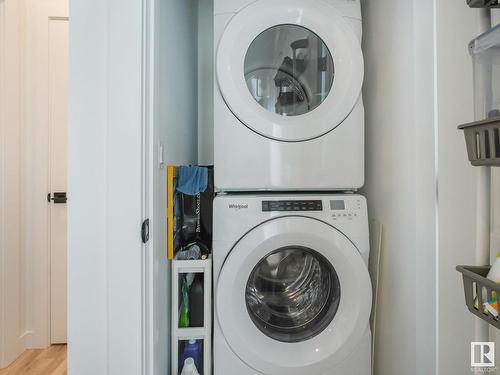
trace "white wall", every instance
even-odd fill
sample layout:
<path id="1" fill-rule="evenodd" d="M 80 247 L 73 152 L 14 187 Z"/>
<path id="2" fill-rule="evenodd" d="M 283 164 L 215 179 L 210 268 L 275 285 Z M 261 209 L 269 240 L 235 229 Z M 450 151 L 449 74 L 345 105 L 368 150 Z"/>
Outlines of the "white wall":
<path id="1" fill-rule="evenodd" d="M 472 121 L 474 117 L 472 62 L 468 52 L 468 43 L 478 35 L 477 10 L 471 10 L 463 1 L 446 0 L 437 2 L 437 28 L 436 32 L 437 48 L 437 103 L 439 175 L 438 189 L 439 193 L 438 207 L 439 215 L 439 246 L 436 251 L 439 255 L 439 374 L 468 373 L 470 368 L 470 342 L 473 341 L 474 316 L 468 312 L 465 306 L 460 274 L 454 270 L 457 264 L 474 264 L 475 252 L 476 169 L 471 166 L 466 155 L 464 136 L 457 128 L 459 124 Z"/>
<path id="2" fill-rule="evenodd" d="M 214 0 L 198 0 L 198 96 L 198 163 L 201 165 L 213 165 L 213 151 L 214 123 L 213 125 L 214 114 L 213 110 L 214 106 L 213 88 L 214 82 Z"/>
<path id="3" fill-rule="evenodd" d="M 364 29 L 365 76 L 364 96 L 366 112 L 366 179 L 365 190 L 368 200 L 370 216 L 383 226 L 382 243 L 383 251 L 377 328 L 375 366 L 376 375 L 416 374 L 416 313 L 415 309 L 416 273 L 416 220 L 415 211 L 416 179 L 415 108 L 414 14 L 411 1 L 391 0 L 365 1 L 363 5 Z"/>
<path id="4" fill-rule="evenodd" d="M 21 225 L 21 133 L 22 129 L 21 66 L 22 15 L 22 2 L 14 0 L 2 0 L 0 4 L 0 368 L 5 367 L 19 355 L 24 349 L 25 318 L 24 309 L 24 275 L 23 268 L 24 254 L 22 250 Z"/>
<path id="5" fill-rule="evenodd" d="M 160 33 L 159 68 L 158 77 L 160 86 L 159 97 L 161 138 L 165 141 L 165 157 L 168 162 L 175 164 L 196 163 L 198 146 L 197 139 L 198 113 L 197 76 L 198 63 L 197 46 L 197 16 L 198 0 L 192 0 L 174 1 L 160 0 Z"/>
<path id="6" fill-rule="evenodd" d="M 384 226 L 382 284 L 378 328 L 376 367 L 377 375 L 416 374 L 464 374 L 470 371 L 470 343 L 473 336 L 474 318 L 465 307 L 460 275 L 454 270 L 457 264 L 474 264 L 476 172 L 468 162 L 462 133 L 457 130 L 457 125 L 473 119 L 472 65 L 467 48 L 468 42 L 478 34 L 477 11 L 470 9 L 463 0 L 420 0 L 408 1 L 384 0 L 377 2 L 365 1 L 365 54 L 367 62 L 365 92 L 367 128 L 367 181 L 365 189 L 369 199 L 371 216 Z"/>

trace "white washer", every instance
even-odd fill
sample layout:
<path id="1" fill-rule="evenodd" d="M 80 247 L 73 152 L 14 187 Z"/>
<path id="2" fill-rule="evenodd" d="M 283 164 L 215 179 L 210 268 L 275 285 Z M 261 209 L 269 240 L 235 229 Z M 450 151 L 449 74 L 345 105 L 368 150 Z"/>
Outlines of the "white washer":
<path id="1" fill-rule="evenodd" d="M 364 111 L 361 93 L 364 72 L 363 57 L 360 44 L 362 30 L 360 0 L 215 0 L 215 12 L 216 80 L 214 100 L 214 159 L 216 188 L 223 191 L 288 190 L 349 190 L 361 187 L 364 182 Z"/>
<path id="2" fill-rule="evenodd" d="M 241 375 L 371 375 L 371 336 L 369 321 L 372 299 L 372 292 L 368 269 L 369 242 L 366 200 L 360 195 L 307 195 L 266 196 L 222 195 L 215 198 L 213 255 L 214 273 L 214 375 L 236 374 Z"/>

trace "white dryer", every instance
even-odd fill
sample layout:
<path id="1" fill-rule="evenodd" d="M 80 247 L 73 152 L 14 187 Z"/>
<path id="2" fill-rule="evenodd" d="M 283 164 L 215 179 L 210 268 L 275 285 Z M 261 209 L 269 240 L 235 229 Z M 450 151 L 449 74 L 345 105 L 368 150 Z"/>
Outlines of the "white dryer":
<path id="1" fill-rule="evenodd" d="M 364 182 L 364 111 L 361 92 L 364 73 L 363 57 L 360 43 L 362 30 L 360 0 L 215 0 L 215 12 L 216 80 L 214 98 L 214 159 L 216 188 L 223 191 L 263 190 L 349 190 L 361 187 Z"/>
<path id="2" fill-rule="evenodd" d="M 369 321 L 372 299 L 372 292 L 368 269 L 369 242 L 366 200 L 360 195 L 304 195 L 266 196 L 222 195 L 215 198 L 213 255 L 214 275 L 214 375 L 236 374 L 241 375 L 371 375 L 371 336 Z"/>

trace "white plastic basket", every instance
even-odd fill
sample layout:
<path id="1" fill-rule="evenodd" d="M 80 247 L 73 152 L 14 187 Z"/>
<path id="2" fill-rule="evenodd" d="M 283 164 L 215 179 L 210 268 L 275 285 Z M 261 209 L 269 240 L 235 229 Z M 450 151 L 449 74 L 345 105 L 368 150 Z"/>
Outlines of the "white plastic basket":
<path id="1" fill-rule="evenodd" d="M 465 124 L 459 126 L 464 132 L 469 160 L 475 166 L 500 166 L 500 24 L 471 41 L 469 45 L 469 51 L 472 57 L 474 70 L 474 89 L 475 117 L 478 121 Z"/>

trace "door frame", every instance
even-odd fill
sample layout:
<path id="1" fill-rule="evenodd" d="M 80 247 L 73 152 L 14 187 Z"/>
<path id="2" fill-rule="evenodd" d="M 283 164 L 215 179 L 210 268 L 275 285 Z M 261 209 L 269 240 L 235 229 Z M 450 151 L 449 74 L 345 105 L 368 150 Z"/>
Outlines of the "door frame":
<path id="1" fill-rule="evenodd" d="M 65 80 L 67 91 L 69 82 L 69 17 L 50 17 L 49 22 L 49 58 L 48 73 L 49 83 L 48 87 L 49 93 L 48 102 L 49 110 L 48 137 L 49 141 L 48 160 L 48 192 L 51 196 L 57 192 L 67 192 L 67 147 L 68 143 L 67 136 L 68 129 L 67 112 L 67 104 L 65 109 L 66 123 L 58 123 L 52 120 L 57 116 L 52 116 L 59 110 L 59 117 L 64 113 L 64 109 L 60 109 L 61 102 L 54 102 L 55 84 Z M 67 203 L 62 204 L 50 201 L 47 196 L 48 214 L 49 265 L 50 269 L 49 276 L 50 285 L 49 296 L 50 316 L 49 335 L 50 345 L 67 343 L 67 262 L 62 261 L 67 258 Z M 66 37 L 56 43 L 57 49 L 53 48 L 52 38 L 58 38 L 59 32 Z M 59 53 L 65 53 L 64 60 L 60 57 L 56 60 L 51 56 Z M 59 157 L 54 158 L 54 152 L 66 149 Z M 58 163 L 62 163 L 63 168 L 59 170 L 60 176 L 56 170 Z M 59 222 L 53 221 L 61 214 L 64 218 Z M 68 100 L 68 90 L 60 100 Z M 59 62 L 63 63 L 54 70 L 53 63 L 58 64 Z M 64 28 L 54 33 L 54 27 Z M 66 69 L 65 76 L 61 76 L 62 69 Z M 66 222 L 64 226 L 59 225 L 63 222 Z M 66 138 L 61 138 L 62 134 Z"/>
<path id="2" fill-rule="evenodd" d="M 149 208 L 153 206 L 151 190 L 152 131 L 156 118 L 154 101 L 156 97 L 154 78 L 156 60 L 153 35 L 156 0 L 129 1 L 111 0 L 72 1 L 70 12 L 70 101 L 69 185 L 68 189 L 69 257 L 69 334 L 68 373 L 131 374 L 152 374 L 152 354 L 155 344 L 154 315 L 150 308 L 156 264 L 151 260 L 154 234 L 150 232 L 150 242 L 143 244 L 141 238 L 141 224 L 151 213 Z M 88 27 L 88 19 L 92 19 L 92 28 Z"/>
<path id="3" fill-rule="evenodd" d="M 24 109 L 25 114 L 22 140 L 23 144 L 23 184 L 24 190 L 23 215 L 24 246 L 26 254 L 26 305 L 28 334 L 26 340 L 26 348 L 43 348 L 50 345 L 51 304 L 50 293 L 50 208 L 46 198 L 50 188 L 50 170 L 49 166 L 50 136 L 48 84 L 41 82 L 47 78 L 49 58 L 48 43 L 41 43 L 36 37 L 43 34 L 42 30 L 48 30 L 51 20 L 67 20 L 69 16 L 69 1 L 59 0 L 38 1 L 34 0 L 26 0 L 25 14 L 26 20 L 25 24 L 24 57 L 23 61 L 25 102 Z M 39 101 L 41 97 L 46 98 L 47 103 Z M 47 89 L 44 93 L 40 92 L 41 88 Z"/>
<path id="4" fill-rule="evenodd" d="M 21 76 L 22 72 L 21 61 L 21 51 L 23 12 L 23 0 L 1 0 L 0 5 L 0 333 L 0 368 L 6 367 L 20 355 L 24 349 L 25 328 L 24 279 L 21 219 L 22 189 L 20 168 L 22 148 L 21 136 L 22 120 Z"/>

